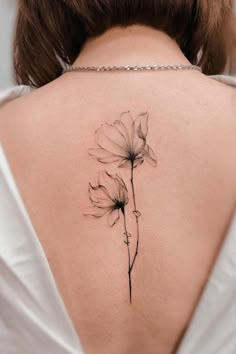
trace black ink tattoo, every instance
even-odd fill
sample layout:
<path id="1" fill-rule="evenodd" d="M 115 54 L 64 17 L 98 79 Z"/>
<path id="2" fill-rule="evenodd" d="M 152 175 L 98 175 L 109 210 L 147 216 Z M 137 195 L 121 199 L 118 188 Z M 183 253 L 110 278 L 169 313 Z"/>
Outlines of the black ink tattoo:
<path id="1" fill-rule="evenodd" d="M 83 214 L 87 216 L 89 215 L 94 217 L 99 218 L 103 216 L 108 213 L 108 223 L 112 228 L 120 218 L 120 210 L 124 214 L 125 207 L 128 203 L 128 191 L 124 182 L 122 178 L 118 175 L 114 176 L 105 171 L 105 172 L 101 171 L 99 175 L 97 185 L 93 186 L 89 182 L 89 197 L 91 202 L 93 206 L 87 209 Z"/>
<path id="2" fill-rule="evenodd" d="M 132 193 L 133 205 L 133 213 L 135 217 L 136 225 L 136 247 L 134 256 L 131 261 L 130 248 L 130 242 L 131 234 L 127 231 L 126 216 L 126 207 L 129 201 L 127 188 L 123 179 L 118 175 L 112 175 L 107 172 L 101 172 L 98 179 L 98 183 L 95 187 L 89 184 L 89 195 L 93 206 L 83 214 L 88 215 L 98 218 L 103 216 L 108 212 L 108 223 L 112 228 L 120 218 L 120 212 L 122 213 L 124 222 L 124 234 L 126 238 L 125 243 L 127 245 L 128 255 L 129 299 L 132 304 L 132 283 L 131 274 L 139 249 L 139 240 L 140 236 L 139 219 L 142 213 L 137 209 L 134 179 L 134 169 L 143 164 L 144 160 L 148 161 L 152 166 L 156 167 L 157 163 L 156 155 L 152 149 L 147 143 L 148 125 L 148 113 L 142 113 L 134 120 L 129 111 L 121 114 L 120 119 L 111 124 L 103 124 L 100 128 L 96 130 L 95 135 L 96 141 L 98 148 L 89 149 L 89 154 L 94 157 L 103 164 L 107 164 L 117 162 L 119 168 L 130 168 L 131 174 L 130 180 Z"/>

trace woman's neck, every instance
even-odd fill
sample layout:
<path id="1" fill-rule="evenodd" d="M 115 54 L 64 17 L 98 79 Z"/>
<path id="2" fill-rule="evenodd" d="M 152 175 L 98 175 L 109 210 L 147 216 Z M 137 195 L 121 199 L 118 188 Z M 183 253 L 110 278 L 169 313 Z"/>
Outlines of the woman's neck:
<path id="1" fill-rule="evenodd" d="M 166 34 L 160 31 L 144 26 L 134 25 L 126 28 L 116 27 L 109 30 L 99 37 L 87 41 L 73 65 L 75 66 L 82 65 L 88 66 L 125 65 L 137 65 L 160 64 L 190 64 L 175 41 Z"/>

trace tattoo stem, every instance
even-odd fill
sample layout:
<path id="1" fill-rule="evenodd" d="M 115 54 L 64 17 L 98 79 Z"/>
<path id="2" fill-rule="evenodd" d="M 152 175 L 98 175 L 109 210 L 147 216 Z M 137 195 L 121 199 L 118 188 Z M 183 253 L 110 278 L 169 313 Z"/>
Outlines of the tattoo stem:
<path id="1" fill-rule="evenodd" d="M 137 209 L 136 203 L 136 199 L 134 185 L 134 164 L 132 161 L 131 166 L 131 180 L 130 178 L 132 189 L 133 198 L 134 208 L 134 214 L 136 219 L 137 237 L 136 248 L 134 257 L 130 268 L 130 272 L 132 271 L 134 264 L 135 261 L 138 253 L 139 243 L 139 217 L 138 213 L 139 213 Z"/>
<path id="2" fill-rule="evenodd" d="M 132 302 L 132 286 L 131 273 L 131 269 L 130 262 L 131 264 L 130 258 L 129 237 L 130 237 L 128 232 L 127 229 L 126 221 L 125 208 L 123 208 L 122 211 L 124 219 L 124 228 L 125 232 L 124 233 L 126 237 L 126 241 L 124 241 L 127 246 L 128 254 L 128 269 L 129 287 L 129 291 L 130 305 Z"/>

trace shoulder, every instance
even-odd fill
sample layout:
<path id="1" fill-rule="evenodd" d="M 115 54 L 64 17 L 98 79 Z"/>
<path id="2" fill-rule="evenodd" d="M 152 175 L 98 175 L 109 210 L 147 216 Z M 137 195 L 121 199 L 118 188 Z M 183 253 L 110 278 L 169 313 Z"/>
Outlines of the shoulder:
<path id="1" fill-rule="evenodd" d="M 33 89 L 29 86 L 23 85 L 18 85 L 20 86 L 16 86 L 0 91 L 0 112 L 6 104 L 9 104 L 10 102 L 14 102 L 14 100 L 31 92 L 32 90 Z"/>
<path id="2" fill-rule="evenodd" d="M 214 75 L 207 77 L 207 78 L 210 83 L 209 87 L 215 87 L 215 90 L 212 90 L 212 101 L 217 109 L 219 114 L 221 115 L 223 121 L 227 124 L 229 128 L 231 127 L 235 134 L 236 124 L 236 76 L 222 75 Z"/>
<path id="3" fill-rule="evenodd" d="M 219 100 L 226 105 L 228 104 L 228 108 L 232 110 L 233 115 L 235 118 L 235 122 L 236 120 L 236 76 L 222 75 L 213 75 L 208 78 L 210 78 L 212 83 L 215 83 L 221 88 L 222 98 Z"/>
<path id="4" fill-rule="evenodd" d="M 211 76 L 210 77 L 210 78 L 222 83 L 229 86 L 233 88 L 236 88 L 236 76 L 222 75 L 213 75 Z"/>
<path id="5" fill-rule="evenodd" d="M 10 119 L 13 115 L 17 115 L 17 110 L 14 110 L 15 103 L 19 98 L 24 96 L 28 94 L 32 91 L 31 87 L 23 85 L 18 85 L 20 86 L 15 86 L 0 91 L 0 139 L 4 130 L 4 126 L 5 126 L 7 120 L 11 120 Z"/>
<path id="6" fill-rule="evenodd" d="M 20 134 L 20 131 L 25 130 L 21 128 L 23 128 L 25 124 L 25 117 L 27 117 L 30 110 L 33 105 L 32 96 L 34 96 L 36 90 L 29 86 L 24 85 L 14 86 L 0 91 L 0 143 L 3 143 L 5 139 L 8 140 L 12 137 L 14 138 L 15 134 Z"/>
<path id="7" fill-rule="evenodd" d="M 16 86 L 0 91 L 0 130 L 4 120 L 7 124 L 11 122 L 17 125 L 18 121 L 21 126 L 28 116 L 37 115 L 42 111 L 46 112 L 51 110 L 52 105 L 50 104 L 52 99 L 55 94 L 55 86 L 58 87 L 54 80 L 50 83 L 40 88 L 35 88 L 28 86 L 24 85 L 20 85 Z"/>

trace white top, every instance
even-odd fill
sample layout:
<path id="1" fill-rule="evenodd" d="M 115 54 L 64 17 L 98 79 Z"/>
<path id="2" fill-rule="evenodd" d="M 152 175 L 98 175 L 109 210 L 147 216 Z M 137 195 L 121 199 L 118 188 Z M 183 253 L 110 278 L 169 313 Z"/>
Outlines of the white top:
<path id="1" fill-rule="evenodd" d="M 45 254 L 21 198 L 2 147 L 0 141 L 0 354 L 83 354 L 81 344 L 71 319 L 66 309 L 56 284 Z M 229 230 L 195 311 L 194 315 L 176 354 L 236 354 L 236 210 Z M 0 104 L 30 92 L 30 88 L 26 86 L 18 86 L 0 93 Z M 221 75 L 212 78 L 236 87 L 236 79 Z"/>

